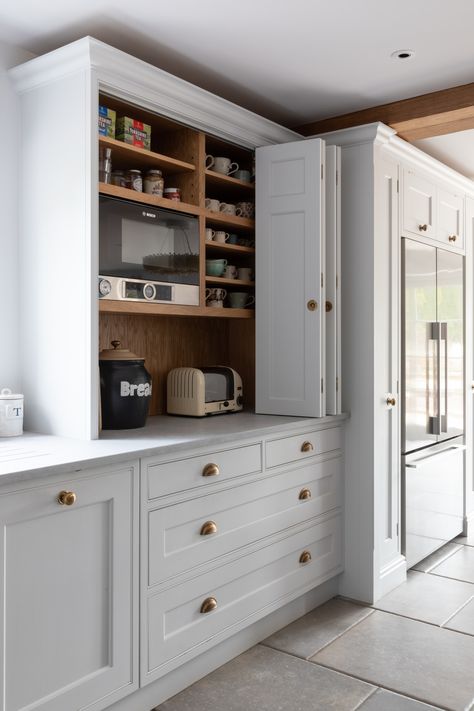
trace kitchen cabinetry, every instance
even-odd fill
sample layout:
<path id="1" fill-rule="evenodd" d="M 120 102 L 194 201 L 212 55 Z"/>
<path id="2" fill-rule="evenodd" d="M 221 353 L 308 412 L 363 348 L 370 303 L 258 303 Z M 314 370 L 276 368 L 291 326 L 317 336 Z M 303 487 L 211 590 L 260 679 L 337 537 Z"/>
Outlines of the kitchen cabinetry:
<path id="1" fill-rule="evenodd" d="M 138 619 L 137 600 L 138 466 L 132 464 L 110 469 L 100 469 L 63 478 L 52 477 L 39 483 L 19 485 L 12 493 L 0 494 L 2 569 L 4 573 L 2 589 L 2 711 L 18 711 L 22 709 L 45 711 L 85 708 L 100 711 L 138 688 Z"/>

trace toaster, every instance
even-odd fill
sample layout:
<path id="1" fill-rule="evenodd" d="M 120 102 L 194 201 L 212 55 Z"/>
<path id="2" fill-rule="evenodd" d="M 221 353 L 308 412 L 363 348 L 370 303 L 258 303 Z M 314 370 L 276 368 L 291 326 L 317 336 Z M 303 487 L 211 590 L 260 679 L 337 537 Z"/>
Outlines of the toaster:
<path id="1" fill-rule="evenodd" d="M 175 368 L 168 373 L 167 382 L 167 413 L 172 414 L 199 417 L 207 415 L 239 411 L 243 409 L 243 397 L 242 380 L 236 371 L 229 367 L 223 366 L 214 366 L 201 368 L 187 367 Z"/>

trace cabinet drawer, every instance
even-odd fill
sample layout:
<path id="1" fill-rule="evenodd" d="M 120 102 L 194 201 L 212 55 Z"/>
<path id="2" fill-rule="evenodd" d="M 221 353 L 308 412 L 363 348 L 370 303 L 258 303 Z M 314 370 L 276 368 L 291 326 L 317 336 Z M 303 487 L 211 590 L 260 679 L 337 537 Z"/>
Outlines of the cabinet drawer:
<path id="1" fill-rule="evenodd" d="M 147 464 L 147 493 L 150 500 L 165 496 L 188 489 L 205 487 L 234 477 L 254 473 L 262 472 L 262 458 L 261 443 L 221 451 L 215 451 L 184 459 L 155 464 Z"/>
<path id="2" fill-rule="evenodd" d="M 315 585 L 341 570 L 341 516 L 335 516 L 285 539 L 185 583 L 148 598 L 147 603 L 147 629 L 143 647 L 145 651 L 144 683 L 151 681 L 205 650 L 208 643 L 213 645 L 270 612 L 273 603 L 284 604 L 285 600 Z M 312 558 L 306 563 L 299 562 L 303 552 L 308 552 Z M 208 612 L 200 611 L 205 601 L 210 608 L 214 599 L 216 606 Z"/>
<path id="3" fill-rule="evenodd" d="M 332 428 L 327 430 L 315 431 L 266 442 L 266 466 L 270 468 L 284 464 L 305 459 L 315 455 L 336 450 L 341 448 L 341 428 Z"/>
<path id="4" fill-rule="evenodd" d="M 341 505 L 341 459 L 337 457 L 326 461 L 308 463 L 297 469 L 252 483 L 246 484 L 164 508 L 150 511 L 148 515 L 148 585 L 152 586 L 162 581 L 264 538 L 335 508 Z"/>

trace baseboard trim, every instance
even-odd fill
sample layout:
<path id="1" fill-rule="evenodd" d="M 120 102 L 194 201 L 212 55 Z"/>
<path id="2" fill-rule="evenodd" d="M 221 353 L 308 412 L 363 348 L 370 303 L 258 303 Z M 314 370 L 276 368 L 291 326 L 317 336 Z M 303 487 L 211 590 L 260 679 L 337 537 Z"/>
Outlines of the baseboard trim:
<path id="1" fill-rule="evenodd" d="M 127 697 L 109 707 L 107 711 L 148 711 L 155 707 L 269 636 L 338 594 L 339 588 L 339 575 L 289 603 L 209 650 L 169 673 L 164 677 L 134 692 Z"/>
<path id="2" fill-rule="evenodd" d="M 392 590 L 401 584 L 406 581 L 407 575 L 406 559 L 404 556 L 400 555 L 387 566 L 381 570 L 374 592 L 374 598 L 373 602 L 375 602 Z"/>
<path id="3" fill-rule="evenodd" d="M 471 535 L 471 537 L 474 533 L 474 512 L 471 512 L 464 517 L 463 526 L 463 533 L 462 535 L 466 536 Z"/>

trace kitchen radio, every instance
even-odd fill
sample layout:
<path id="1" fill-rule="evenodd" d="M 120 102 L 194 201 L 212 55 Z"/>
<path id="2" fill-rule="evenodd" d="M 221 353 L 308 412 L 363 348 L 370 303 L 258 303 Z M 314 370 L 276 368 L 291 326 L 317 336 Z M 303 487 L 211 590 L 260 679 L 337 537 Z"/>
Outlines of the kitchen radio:
<path id="1" fill-rule="evenodd" d="M 175 368 L 169 372 L 167 380 L 167 413 L 171 414 L 200 417 L 207 415 L 239 411 L 243 409 L 243 397 L 242 380 L 236 371 L 229 367 L 223 366 L 214 366 L 199 368 L 187 367 Z"/>

